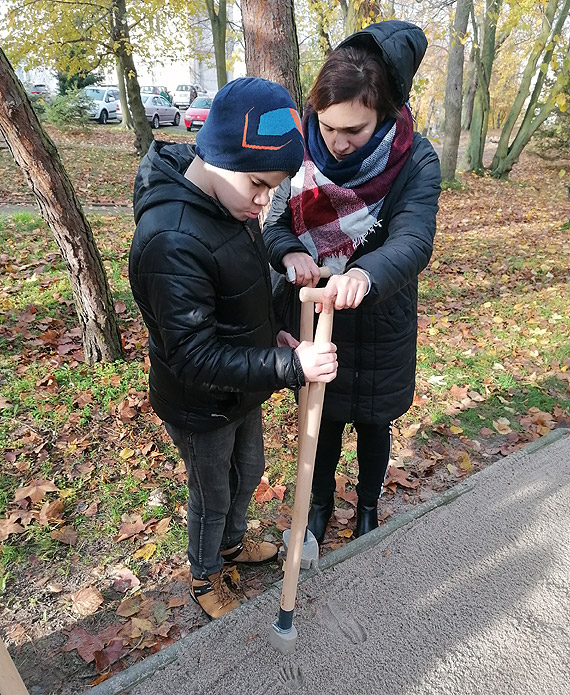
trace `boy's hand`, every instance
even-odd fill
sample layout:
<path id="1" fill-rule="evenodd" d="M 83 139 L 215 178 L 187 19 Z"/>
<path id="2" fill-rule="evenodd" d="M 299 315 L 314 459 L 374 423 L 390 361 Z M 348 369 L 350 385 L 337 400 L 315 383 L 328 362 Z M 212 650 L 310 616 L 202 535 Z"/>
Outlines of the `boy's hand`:
<path id="1" fill-rule="evenodd" d="M 307 286 L 316 287 L 320 279 L 320 269 L 309 254 L 301 252 L 294 252 L 283 255 L 282 264 L 286 269 L 293 268 L 295 273 L 293 284 L 301 286 Z"/>
<path id="2" fill-rule="evenodd" d="M 330 277 L 323 292 L 324 302 L 315 304 L 317 314 L 323 310 L 328 314 L 333 307 L 336 310 L 352 308 L 357 308 L 368 291 L 368 282 L 365 276 L 361 272 L 349 270 L 348 272 L 342 275 L 334 275 Z"/>
<path id="3" fill-rule="evenodd" d="M 281 329 L 277 335 L 277 347 L 286 347 L 295 348 L 299 345 L 299 341 L 295 338 L 289 333 Z"/>
<path id="4" fill-rule="evenodd" d="M 336 377 L 338 365 L 336 352 L 338 348 L 332 343 L 320 343 L 316 344 L 311 342 L 303 341 L 296 347 L 296 352 L 299 359 L 307 382 L 330 382 Z"/>

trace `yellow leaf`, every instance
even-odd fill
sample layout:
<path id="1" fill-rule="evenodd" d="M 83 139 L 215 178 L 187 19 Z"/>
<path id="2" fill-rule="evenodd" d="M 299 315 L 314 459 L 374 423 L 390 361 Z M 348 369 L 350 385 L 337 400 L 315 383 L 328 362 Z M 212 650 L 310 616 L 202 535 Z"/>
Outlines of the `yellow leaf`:
<path id="1" fill-rule="evenodd" d="M 462 453 L 458 459 L 461 468 L 467 471 L 467 472 L 471 472 L 472 468 L 472 466 L 468 452 L 462 452 Z"/>
<path id="2" fill-rule="evenodd" d="M 135 451 L 127 447 L 121 451 L 119 455 L 121 459 L 125 460 L 133 456 L 135 452 Z"/>
<path id="3" fill-rule="evenodd" d="M 438 261 L 436 261 L 431 264 L 431 268 L 434 270 L 437 270 L 440 266 L 440 262 Z"/>
<path id="4" fill-rule="evenodd" d="M 148 560 L 153 556 L 157 548 L 156 544 L 152 543 L 147 543 L 136 551 L 133 555 L 133 560 L 141 559 Z"/>
<path id="5" fill-rule="evenodd" d="M 71 488 L 64 488 L 66 489 L 61 489 L 60 492 L 59 496 L 61 500 L 65 500 L 67 498 L 75 495 L 75 490 Z"/>
<path id="6" fill-rule="evenodd" d="M 240 575 L 238 571 L 236 566 L 234 566 L 232 570 L 231 579 L 231 580 L 234 584 L 238 584 L 240 580 Z"/>
<path id="7" fill-rule="evenodd" d="M 344 538 L 348 538 L 352 537 L 353 533 L 354 532 L 350 529 L 343 529 L 337 533 L 338 536 Z"/>
<path id="8" fill-rule="evenodd" d="M 454 434 L 459 434 L 463 432 L 463 429 L 460 427 L 455 425 L 451 425 L 450 427 L 450 431 Z"/>
<path id="9" fill-rule="evenodd" d="M 400 430 L 401 435 L 406 438 L 413 438 L 421 427 L 421 423 L 416 423 Z"/>

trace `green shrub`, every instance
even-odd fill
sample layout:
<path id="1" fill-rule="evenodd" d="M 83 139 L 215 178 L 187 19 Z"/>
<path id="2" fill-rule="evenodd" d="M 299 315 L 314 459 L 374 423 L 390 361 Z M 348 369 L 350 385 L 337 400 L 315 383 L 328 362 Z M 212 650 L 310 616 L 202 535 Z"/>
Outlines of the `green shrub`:
<path id="1" fill-rule="evenodd" d="M 67 94 L 56 97 L 53 102 L 45 106 L 45 117 L 48 122 L 60 126 L 69 126 L 86 125 L 89 121 L 89 113 L 90 101 L 81 90 L 70 90 Z"/>

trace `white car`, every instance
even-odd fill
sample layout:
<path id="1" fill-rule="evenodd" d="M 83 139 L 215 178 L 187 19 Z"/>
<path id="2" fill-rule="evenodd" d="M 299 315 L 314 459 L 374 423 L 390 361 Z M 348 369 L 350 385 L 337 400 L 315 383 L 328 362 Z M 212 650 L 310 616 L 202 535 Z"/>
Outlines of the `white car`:
<path id="1" fill-rule="evenodd" d="M 172 104 L 178 108 L 183 107 L 188 107 L 197 96 L 197 91 L 195 86 L 191 84 L 179 84 L 174 92 Z"/>
<path id="2" fill-rule="evenodd" d="M 106 124 L 108 120 L 117 118 L 117 107 L 120 97 L 118 87 L 106 86 L 90 86 L 83 89 L 84 94 L 91 101 L 90 118 L 97 120 L 100 124 Z"/>

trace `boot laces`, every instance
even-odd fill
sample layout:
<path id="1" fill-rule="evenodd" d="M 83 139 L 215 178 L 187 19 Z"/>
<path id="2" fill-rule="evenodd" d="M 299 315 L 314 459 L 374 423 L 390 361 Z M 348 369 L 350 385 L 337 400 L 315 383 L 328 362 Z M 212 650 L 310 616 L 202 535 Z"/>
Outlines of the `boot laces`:
<path id="1" fill-rule="evenodd" d="M 228 583 L 231 579 L 231 572 L 227 570 L 222 569 L 217 577 L 212 582 L 212 589 L 216 594 L 220 602 L 220 607 L 222 607 L 237 599 L 239 600 L 237 595 L 233 592 Z"/>

